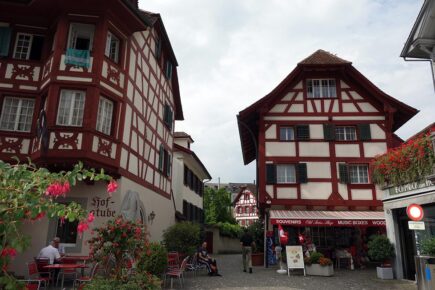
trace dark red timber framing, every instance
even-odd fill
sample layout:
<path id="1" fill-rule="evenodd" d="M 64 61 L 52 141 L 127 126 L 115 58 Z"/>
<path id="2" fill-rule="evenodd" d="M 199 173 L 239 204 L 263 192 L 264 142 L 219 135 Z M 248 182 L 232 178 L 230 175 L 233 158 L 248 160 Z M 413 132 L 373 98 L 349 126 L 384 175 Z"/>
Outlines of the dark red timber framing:
<path id="1" fill-rule="evenodd" d="M 0 159 L 11 162 L 14 155 L 24 161 L 29 157 L 38 165 L 56 169 L 66 169 L 79 160 L 90 166 L 104 169 L 115 176 L 124 176 L 148 188 L 165 197 L 170 199 L 171 172 L 164 172 L 159 166 L 160 144 L 172 156 L 174 120 L 184 120 L 178 84 L 177 62 L 160 15 L 140 10 L 136 1 L 125 0 L 65 1 L 39 0 L 14 2 L 0 0 L 0 21 L 3 27 L 0 33 L 7 33 L 10 37 L 8 49 L 0 58 L 0 107 L 4 106 L 6 98 L 22 98 L 34 100 L 31 130 L 20 130 L 0 129 Z M 84 93 L 83 120 L 79 125 L 58 125 L 60 97 L 64 90 Z M 31 35 L 33 41 L 41 41 L 40 51 L 27 56 L 17 57 L 15 43 L 20 34 Z M 113 106 L 109 131 L 97 130 L 98 108 L 102 97 Z M 68 51 L 74 45 L 76 50 L 89 50 L 89 65 L 70 65 L 66 61 Z M 84 37 L 77 39 L 73 37 L 72 29 L 82 29 Z M 113 50 L 109 54 L 108 43 L 112 46 Z M 44 134 L 40 135 L 42 123 Z"/>
<path id="2" fill-rule="evenodd" d="M 419 111 L 384 93 L 353 67 L 352 63 L 322 50 L 319 50 L 300 62 L 292 72 L 270 93 L 238 114 L 239 128 L 244 163 L 248 164 L 256 158 L 255 148 L 258 148 L 258 168 L 259 202 L 260 208 L 279 206 L 284 206 L 289 209 L 317 209 L 378 210 L 382 208 L 382 202 L 378 199 L 375 186 L 370 182 L 349 182 L 344 180 L 342 174 L 349 174 L 349 166 L 368 165 L 375 154 L 398 145 L 402 141 L 393 133 Z M 296 182 L 284 183 L 269 182 L 266 167 L 273 168 L 281 164 L 295 164 Z M 336 133 L 337 127 L 351 127 L 356 137 L 349 140 L 337 140 Z M 283 126 L 294 128 L 294 138 L 290 140 L 280 140 L 280 130 Z M 297 131 L 300 126 L 308 127 L 309 136 L 305 138 L 298 138 Z M 332 94 L 326 97 L 313 95 L 316 84 L 313 80 L 319 80 L 319 94 Z M 299 173 L 299 164 L 308 164 L 308 168 Z M 344 165 L 345 173 L 339 172 L 340 163 Z M 330 172 L 317 172 L 328 167 Z M 308 91 L 310 86 L 314 87 L 312 95 Z M 329 193 L 324 193 L 325 187 L 331 188 Z M 318 163 L 324 166 L 317 170 Z M 334 92 L 329 93 L 329 86 Z"/>

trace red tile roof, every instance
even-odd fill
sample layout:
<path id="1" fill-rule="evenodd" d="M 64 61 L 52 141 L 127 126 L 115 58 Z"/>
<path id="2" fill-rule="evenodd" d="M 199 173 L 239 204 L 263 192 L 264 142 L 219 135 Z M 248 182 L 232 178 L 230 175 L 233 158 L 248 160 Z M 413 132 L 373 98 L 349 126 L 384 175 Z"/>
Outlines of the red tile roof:
<path id="1" fill-rule="evenodd" d="M 315 65 L 334 64 L 350 64 L 352 63 L 348 61 L 338 57 L 334 55 L 329 52 L 320 49 L 315 52 L 300 62 L 299 63 L 299 64 L 304 65 Z"/>

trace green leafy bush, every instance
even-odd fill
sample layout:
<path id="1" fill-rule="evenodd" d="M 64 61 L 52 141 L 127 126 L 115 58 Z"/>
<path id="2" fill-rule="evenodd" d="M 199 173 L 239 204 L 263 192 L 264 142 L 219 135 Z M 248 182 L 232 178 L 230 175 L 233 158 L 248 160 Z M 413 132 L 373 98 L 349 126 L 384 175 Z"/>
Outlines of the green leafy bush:
<path id="1" fill-rule="evenodd" d="M 155 242 L 151 242 L 149 248 L 150 249 L 143 253 L 139 260 L 136 267 L 142 271 L 148 272 L 156 276 L 160 277 L 165 270 L 167 266 L 167 252 L 166 248 L 162 245 Z"/>
<path id="2" fill-rule="evenodd" d="M 182 222 L 173 225 L 163 232 L 163 243 L 168 251 L 176 251 L 183 254 L 190 255 L 194 254 L 196 252 L 196 248 L 200 245 L 200 229 L 199 225 L 194 223 L 188 222 Z"/>
<path id="3" fill-rule="evenodd" d="M 320 257 L 321 258 L 325 257 L 324 256 L 322 253 L 316 252 L 312 252 L 310 255 L 309 259 L 310 259 L 311 264 L 319 264 Z"/>
<path id="4" fill-rule="evenodd" d="M 435 237 L 433 237 L 422 241 L 421 244 L 421 253 L 425 255 L 435 256 Z"/>
<path id="5" fill-rule="evenodd" d="M 370 237 L 370 241 L 368 243 L 368 255 L 371 260 L 383 262 L 388 259 L 392 258 L 394 255 L 394 247 L 387 237 L 384 235 L 374 235 Z"/>
<path id="6" fill-rule="evenodd" d="M 226 222 L 218 222 L 217 225 L 219 229 L 219 234 L 222 236 L 224 236 L 232 238 L 239 238 L 241 235 L 243 231 L 239 224 L 233 224 Z"/>
<path id="7" fill-rule="evenodd" d="M 115 279 L 109 279 L 100 277 L 96 277 L 90 282 L 85 284 L 84 290 L 135 290 L 139 289 L 156 290 L 162 289 L 161 286 L 161 281 L 156 276 L 146 273 L 139 273 L 129 277 L 127 281 L 123 281 Z"/>
<path id="8" fill-rule="evenodd" d="M 253 250 L 254 253 L 263 252 L 264 250 L 264 225 L 262 220 L 258 219 L 252 224 L 247 227 L 248 232 L 251 234 L 255 243 L 255 246 Z M 282 252 L 285 253 L 285 247 Z"/>

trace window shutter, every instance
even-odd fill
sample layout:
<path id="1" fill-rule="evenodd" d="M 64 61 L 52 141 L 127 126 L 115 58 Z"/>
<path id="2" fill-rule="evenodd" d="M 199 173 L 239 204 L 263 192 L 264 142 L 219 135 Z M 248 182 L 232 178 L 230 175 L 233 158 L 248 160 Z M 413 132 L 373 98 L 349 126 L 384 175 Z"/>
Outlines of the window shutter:
<path id="1" fill-rule="evenodd" d="M 164 149 L 163 145 L 160 145 L 159 154 L 159 159 L 158 168 L 161 172 L 163 170 L 164 158 Z"/>
<path id="2" fill-rule="evenodd" d="M 359 135 L 361 141 L 371 140 L 371 135 L 370 124 L 358 124 L 359 134 Z"/>
<path id="3" fill-rule="evenodd" d="M 328 141 L 331 141 L 335 140 L 335 126 L 332 124 L 325 124 L 323 125 L 324 131 L 324 139 Z"/>
<path id="4" fill-rule="evenodd" d="M 188 205 L 186 200 L 183 200 L 183 214 L 186 218 L 187 217 Z"/>
<path id="5" fill-rule="evenodd" d="M 156 58 L 157 60 L 160 59 L 162 47 L 162 43 L 160 39 L 157 39 L 156 44 Z"/>
<path id="6" fill-rule="evenodd" d="M 310 136 L 309 125 L 297 125 L 296 128 L 296 139 L 299 140 L 306 140 L 310 139 Z"/>
<path id="7" fill-rule="evenodd" d="M 275 184 L 276 182 L 276 166 L 273 164 L 266 164 L 266 184 Z"/>
<path id="8" fill-rule="evenodd" d="M 348 165 L 343 163 L 340 163 L 339 166 L 339 182 L 342 183 L 346 184 L 349 183 Z"/>
<path id="9" fill-rule="evenodd" d="M 169 153 L 165 152 L 167 155 L 166 174 L 168 177 L 171 176 L 172 158 L 171 160 L 171 156 L 172 157 Z"/>
<path id="10" fill-rule="evenodd" d="M 297 164 L 297 174 L 298 182 L 301 183 L 307 183 L 307 164 L 305 163 L 301 163 Z"/>
<path id="11" fill-rule="evenodd" d="M 184 165 L 184 185 L 185 185 L 189 184 L 187 182 L 188 178 L 187 180 L 187 174 L 188 170 L 186 165 Z"/>
<path id="12" fill-rule="evenodd" d="M 173 117 L 173 112 L 170 108 L 168 104 L 168 126 L 171 131 L 172 127 Z"/>
<path id="13" fill-rule="evenodd" d="M 11 37 L 11 28 L 9 27 L 0 27 L 0 56 L 6 56 L 8 55 Z"/>

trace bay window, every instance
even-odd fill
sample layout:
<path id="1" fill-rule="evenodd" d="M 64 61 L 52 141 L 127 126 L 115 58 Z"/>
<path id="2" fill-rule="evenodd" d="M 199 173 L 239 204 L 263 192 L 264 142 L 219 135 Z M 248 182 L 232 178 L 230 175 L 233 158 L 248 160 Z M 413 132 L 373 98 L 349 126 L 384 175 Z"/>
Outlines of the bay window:
<path id="1" fill-rule="evenodd" d="M 61 90 L 61 92 L 59 104 L 56 124 L 63 126 L 82 126 L 84 109 L 85 99 L 85 91 L 67 90 Z"/>
<path id="2" fill-rule="evenodd" d="M 114 107 L 113 102 L 104 97 L 100 97 L 98 110 L 97 119 L 96 130 L 108 135 L 110 135 L 111 131 L 112 122 L 113 110 Z"/>
<path id="3" fill-rule="evenodd" d="M 24 132 L 30 132 L 31 128 L 33 115 L 34 111 L 34 106 L 35 100 L 31 99 L 15 97 L 4 97 L 0 120 L 0 129 L 2 130 Z"/>

